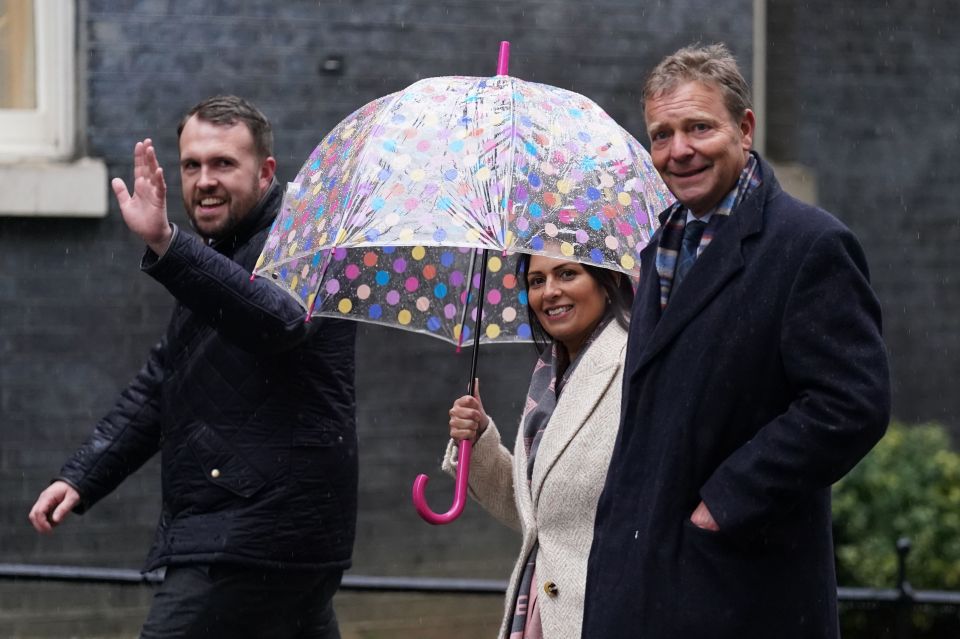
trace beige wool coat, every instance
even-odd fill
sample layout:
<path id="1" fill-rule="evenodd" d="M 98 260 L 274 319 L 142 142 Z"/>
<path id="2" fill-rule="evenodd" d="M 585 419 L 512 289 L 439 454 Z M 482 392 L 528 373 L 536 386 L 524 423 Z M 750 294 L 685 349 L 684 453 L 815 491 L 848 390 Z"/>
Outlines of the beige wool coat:
<path id="1" fill-rule="evenodd" d="M 522 437 L 522 422 L 512 455 L 502 444 L 493 419 L 473 447 L 469 480 L 470 495 L 498 520 L 522 533 L 522 545 L 509 581 L 499 638 L 507 637 L 524 564 L 536 541 L 540 541 L 535 578 L 545 639 L 577 639 L 581 633 L 587 561 L 592 543 L 595 513 L 619 425 L 623 364 L 628 334 L 612 320 L 585 352 L 563 390 L 539 445 L 532 482 L 528 484 L 526 474 L 527 460 Z M 456 471 L 457 441 L 450 440 L 442 467 L 448 474 Z"/>

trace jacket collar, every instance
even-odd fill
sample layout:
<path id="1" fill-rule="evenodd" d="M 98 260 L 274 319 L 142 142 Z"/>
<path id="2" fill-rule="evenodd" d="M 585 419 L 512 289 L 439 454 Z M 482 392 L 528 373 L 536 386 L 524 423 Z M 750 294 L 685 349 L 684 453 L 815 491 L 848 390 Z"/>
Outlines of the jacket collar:
<path id="1" fill-rule="evenodd" d="M 683 285 L 675 291 L 665 309 L 660 312 L 660 284 L 654 263 L 661 230 L 658 231 L 641 253 L 641 272 L 645 273 L 634 310 L 631 334 L 645 343 L 639 345 L 640 355 L 630 363 L 630 374 L 634 373 L 641 368 L 666 346 L 721 291 L 729 280 L 743 268 L 742 243 L 749 237 L 763 231 L 764 213 L 767 202 L 782 191 L 770 165 L 754 152 L 759 161 L 762 178 L 762 184 L 747 196 L 729 217 L 722 219 L 710 245 L 697 260 L 700 265 L 689 274 Z"/>

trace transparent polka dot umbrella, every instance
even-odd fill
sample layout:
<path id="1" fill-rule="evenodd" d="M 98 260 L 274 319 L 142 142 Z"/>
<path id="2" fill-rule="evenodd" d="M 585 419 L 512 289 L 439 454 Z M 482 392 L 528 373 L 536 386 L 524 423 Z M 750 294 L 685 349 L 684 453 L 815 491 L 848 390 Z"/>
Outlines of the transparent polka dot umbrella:
<path id="1" fill-rule="evenodd" d="M 342 121 L 321 141 L 287 189 L 281 209 L 254 273 L 271 279 L 304 306 L 309 316 L 329 316 L 385 324 L 448 340 L 458 345 L 531 340 L 524 292 L 513 265 L 518 252 L 573 260 L 637 275 L 639 253 L 655 230 L 656 215 L 673 202 L 644 148 L 597 105 L 584 96 L 552 86 L 522 81 L 506 75 L 509 44 L 503 43 L 496 77 L 431 77 L 365 105 Z"/>

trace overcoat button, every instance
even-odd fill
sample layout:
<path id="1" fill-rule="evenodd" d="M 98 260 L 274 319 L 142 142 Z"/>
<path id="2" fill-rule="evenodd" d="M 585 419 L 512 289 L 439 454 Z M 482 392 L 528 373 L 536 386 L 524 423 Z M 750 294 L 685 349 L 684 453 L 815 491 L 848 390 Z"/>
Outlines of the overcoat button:
<path id="1" fill-rule="evenodd" d="M 548 581 L 544 583 L 543 589 L 546 594 L 551 597 L 557 597 L 559 590 L 556 584 L 552 581 Z"/>
<path id="2" fill-rule="evenodd" d="M 211 477 L 215 479 L 220 477 L 220 473 L 219 469 L 214 468 L 216 469 L 211 470 L 211 474 L 210 472 Z"/>

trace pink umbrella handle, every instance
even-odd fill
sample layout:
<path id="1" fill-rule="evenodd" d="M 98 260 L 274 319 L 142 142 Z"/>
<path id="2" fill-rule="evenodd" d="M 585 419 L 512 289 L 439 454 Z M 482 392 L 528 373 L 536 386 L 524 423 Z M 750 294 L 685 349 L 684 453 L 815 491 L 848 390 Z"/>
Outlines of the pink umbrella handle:
<path id="1" fill-rule="evenodd" d="M 433 512 L 427 504 L 424 492 L 429 479 L 427 475 L 421 474 L 416 477 L 413 486 L 413 502 L 418 513 L 426 522 L 436 525 L 449 524 L 460 516 L 466 504 L 470 460 L 472 444 L 469 440 L 461 440 L 458 451 L 458 460 L 455 484 L 454 500 L 452 506 L 446 513 L 440 514 Z"/>

